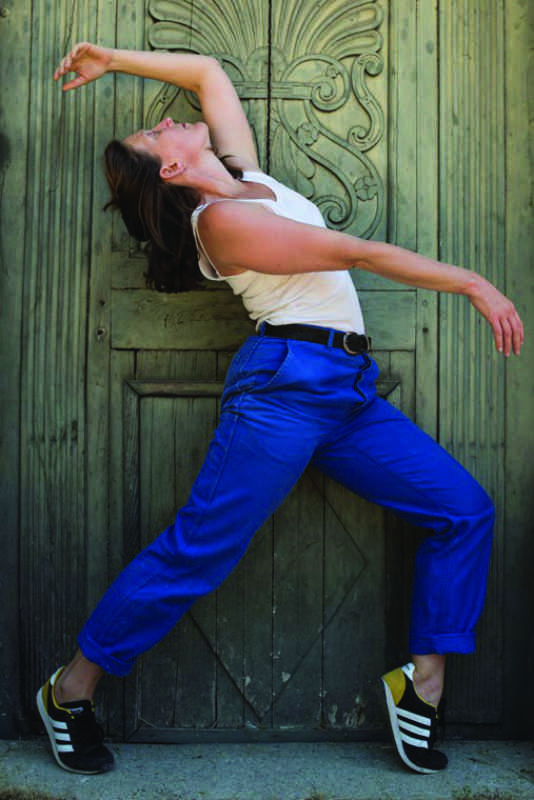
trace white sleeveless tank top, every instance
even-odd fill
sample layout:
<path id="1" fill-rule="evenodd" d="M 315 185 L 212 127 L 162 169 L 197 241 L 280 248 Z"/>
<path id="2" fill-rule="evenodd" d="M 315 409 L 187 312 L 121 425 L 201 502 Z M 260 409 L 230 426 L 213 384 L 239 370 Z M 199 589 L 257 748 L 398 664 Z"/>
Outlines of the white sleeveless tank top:
<path id="1" fill-rule="evenodd" d="M 300 323 L 332 328 L 343 331 L 365 332 L 363 319 L 357 293 L 347 270 L 304 273 L 293 275 L 274 275 L 255 272 L 251 270 L 232 276 L 220 276 L 203 248 L 198 232 L 198 217 L 207 204 L 196 207 L 191 219 L 198 252 L 200 270 L 205 277 L 211 280 L 226 280 L 235 294 L 240 296 L 249 315 L 258 328 L 263 321 L 274 325 Z M 325 223 L 318 207 L 301 195 L 261 172 L 244 172 L 243 180 L 264 184 L 273 191 L 276 199 L 241 199 L 236 202 L 262 203 L 278 215 L 300 222 L 325 227 Z"/>

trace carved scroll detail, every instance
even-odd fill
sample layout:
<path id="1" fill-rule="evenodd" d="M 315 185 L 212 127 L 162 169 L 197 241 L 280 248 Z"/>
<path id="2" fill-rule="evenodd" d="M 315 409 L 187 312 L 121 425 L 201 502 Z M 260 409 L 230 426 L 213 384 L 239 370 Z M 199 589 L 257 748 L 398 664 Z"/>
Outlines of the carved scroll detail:
<path id="1" fill-rule="evenodd" d="M 150 19 L 148 34 L 150 44 L 156 48 L 214 54 L 229 73 L 245 106 L 258 143 L 270 140 L 269 171 L 318 204 L 330 225 L 363 236 L 371 236 L 380 222 L 384 198 L 383 181 L 370 155 L 384 135 L 384 113 L 369 84 L 383 71 L 381 27 L 384 13 L 376 0 L 332 0 L 321 5 L 314 0 L 290 0 L 270 3 L 253 0 L 205 0 L 200 5 L 192 0 L 150 0 L 148 4 Z M 182 93 L 175 87 L 163 86 L 148 109 L 146 124 L 151 126 L 164 116 Z M 185 93 L 189 105 L 198 110 L 195 95 Z"/>

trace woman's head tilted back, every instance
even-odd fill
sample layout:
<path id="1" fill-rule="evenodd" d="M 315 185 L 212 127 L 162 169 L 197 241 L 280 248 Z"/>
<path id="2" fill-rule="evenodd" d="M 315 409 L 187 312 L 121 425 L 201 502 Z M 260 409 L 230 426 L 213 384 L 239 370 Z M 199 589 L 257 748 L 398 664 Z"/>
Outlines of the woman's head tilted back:
<path id="1" fill-rule="evenodd" d="M 122 141 L 114 140 L 107 145 L 104 155 L 104 171 L 112 195 L 105 208 L 118 208 L 129 234 L 138 241 L 147 243 L 148 269 L 146 274 L 147 282 L 159 291 L 172 292 L 189 290 L 197 286 L 202 277 L 198 267 L 197 253 L 190 221 L 191 214 L 200 201 L 199 192 L 190 187 L 178 186 L 163 180 L 160 174 L 161 163 L 157 156 L 135 149 Z"/>

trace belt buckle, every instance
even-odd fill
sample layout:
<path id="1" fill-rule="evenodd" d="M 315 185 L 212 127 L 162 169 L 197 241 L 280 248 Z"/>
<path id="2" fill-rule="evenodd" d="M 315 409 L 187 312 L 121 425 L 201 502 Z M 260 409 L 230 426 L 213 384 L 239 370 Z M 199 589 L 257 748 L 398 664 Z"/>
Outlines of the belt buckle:
<path id="1" fill-rule="evenodd" d="M 344 333 L 342 342 L 343 348 L 347 354 L 352 355 L 356 355 L 369 349 L 369 340 L 365 334 L 358 334 L 354 332 L 349 331 L 349 332 Z M 365 341 L 365 349 L 359 346 L 358 349 L 352 349 L 349 344 L 349 337 L 355 337 L 359 340 L 364 339 Z"/>

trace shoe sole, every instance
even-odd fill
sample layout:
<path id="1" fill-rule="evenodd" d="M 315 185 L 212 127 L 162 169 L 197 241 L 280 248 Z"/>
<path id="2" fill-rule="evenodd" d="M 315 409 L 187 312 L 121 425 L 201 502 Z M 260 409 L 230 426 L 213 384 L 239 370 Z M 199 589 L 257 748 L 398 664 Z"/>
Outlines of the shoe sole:
<path id="1" fill-rule="evenodd" d="M 406 754 L 404 750 L 400 729 L 398 724 L 395 703 L 389 686 L 385 680 L 381 678 L 384 687 L 387 707 L 391 730 L 393 734 L 395 746 L 401 759 L 410 769 L 423 774 L 433 774 L 441 771 L 420 766 L 411 761 Z"/>
<path id="2" fill-rule="evenodd" d="M 51 724 L 49 716 L 46 710 L 42 695 L 43 689 L 42 687 L 38 692 L 36 697 L 37 705 L 40 715 L 47 732 L 55 759 L 61 768 L 72 773 L 89 775 L 93 775 L 108 771 L 112 768 L 112 765 L 103 769 L 97 770 L 87 770 L 75 769 L 66 765 L 61 759 L 56 744 L 53 726 Z"/>

